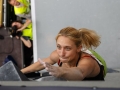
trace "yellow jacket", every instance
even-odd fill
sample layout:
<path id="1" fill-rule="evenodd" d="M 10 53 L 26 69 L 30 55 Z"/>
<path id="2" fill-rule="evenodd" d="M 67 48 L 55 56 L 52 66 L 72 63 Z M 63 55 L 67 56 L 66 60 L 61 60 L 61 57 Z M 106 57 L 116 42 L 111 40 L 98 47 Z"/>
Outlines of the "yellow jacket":
<path id="1" fill-rule="evenodd" d="M 29 13 L 30 9 L 29 8 L 29 2 L 26 0 L 16 0 L 22 4 L 24 5 L 19 7 L 20 6 L 16 7 L 18 6 L 14 6 L 14 10 L 16 15 Z"/>
<path id="2" fill-rule="evenodd" d="M 27 26 L 26 29 L 25 28 L 22 32 L 22 36 L 26 36 L 30 38 L 30 40 L 33 40 L 32 28 L 32 24 L 33 23 L 29 24 L 28 28 Z"/>

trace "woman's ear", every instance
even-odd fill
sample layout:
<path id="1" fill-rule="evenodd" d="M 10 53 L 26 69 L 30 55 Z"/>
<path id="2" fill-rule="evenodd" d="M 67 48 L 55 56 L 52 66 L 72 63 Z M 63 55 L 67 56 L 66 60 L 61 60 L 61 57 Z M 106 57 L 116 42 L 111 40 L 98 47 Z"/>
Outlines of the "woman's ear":
<path id="1" fill-rule="evenodd" d="M 82 45 L 81 45 L 77 48 L 77 52 L 80 52 L 82 48 Z"/>

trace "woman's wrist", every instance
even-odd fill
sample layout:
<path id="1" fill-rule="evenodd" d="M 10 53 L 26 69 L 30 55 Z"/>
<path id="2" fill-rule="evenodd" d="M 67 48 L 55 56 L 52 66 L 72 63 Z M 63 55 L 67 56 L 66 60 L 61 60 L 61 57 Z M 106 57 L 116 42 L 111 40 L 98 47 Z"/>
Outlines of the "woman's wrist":
<path id="1" fill-rule="evenodd" d="M 22 70 L 21 68 L 21 72 L 24 73 L 25 73 L 23 68 Z"/>

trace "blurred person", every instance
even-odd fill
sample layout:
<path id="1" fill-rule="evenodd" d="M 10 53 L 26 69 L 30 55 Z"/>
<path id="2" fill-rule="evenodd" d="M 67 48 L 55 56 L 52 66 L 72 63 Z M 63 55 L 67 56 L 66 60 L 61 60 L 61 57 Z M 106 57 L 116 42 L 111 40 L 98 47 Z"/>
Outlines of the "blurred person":
<path id="1" fill-rule="evenodd" d="M 12 29 L 16 30 L 15 31 L 14 30 L 15 34 L 13 32 L 13 37 L 17 37 L 16 38 L 21 40 L 23 43 L 23 48 L 24 52 L 23 55 L 24 53 L 24 57 L 25 61 L 24 59 L 25 67 L 30 65 L 32 63 L 33 59 L 33 40 L 32 27 L 32 23 L 29 24 L 25 29 L 21 31 L 16 31 L 23 26 L 23 23 L 20 21 L 14 21 L 12 24 Z"/>
<path id="2" fill-rule="evenodd" d="M 31 20 L 31 16 L 30 3 L 29 4 L 28 0 L 8 0 L 8 3 L 14 7 L 14 11 L 16 16 L 23 18 L 26 20 L 24 24 L 21 28 L 18 29 L 18 31 L 21 31 L 25 29 L 32 21 Z"/>

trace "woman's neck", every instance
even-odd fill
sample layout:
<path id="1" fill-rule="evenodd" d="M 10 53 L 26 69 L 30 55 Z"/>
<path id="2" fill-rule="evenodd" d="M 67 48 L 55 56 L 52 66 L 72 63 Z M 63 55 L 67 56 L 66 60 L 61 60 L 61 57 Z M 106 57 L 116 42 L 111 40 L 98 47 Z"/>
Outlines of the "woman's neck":
<path id="1" fill-rule="evenodd" d="M 67 63 L 66 62 L 67 66 L 72 67 L 76 67 L 77 63 L 78 63 L 81 57 L 82 52 L 78 53 L 74 59 Z"/>

